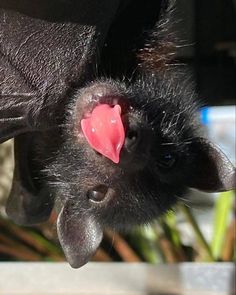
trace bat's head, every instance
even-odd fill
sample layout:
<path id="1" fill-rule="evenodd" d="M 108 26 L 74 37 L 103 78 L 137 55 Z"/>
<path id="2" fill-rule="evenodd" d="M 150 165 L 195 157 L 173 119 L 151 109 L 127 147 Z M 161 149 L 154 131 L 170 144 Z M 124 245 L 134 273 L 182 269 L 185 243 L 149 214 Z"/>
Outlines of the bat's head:
<path id="1" fill-rule="evenodd" d="M 186 191 L 190 187 L 206 191 L 219 191 L 231 189 L 234 184 L 234 168 L 223 153 L 206 140 L 200 137 L 200 126 L 198 118 L 197 106 L 192 97 L 192 92 L 185 84 L 180 88 L 173 78 L 159 79 L 155 77 L 147 79 L 143 78 L 130 86 L 108 80 L 94 83 L 80 90 L 75 94 L 68 117 L 68 123 L 64 135 L 66 139 L 57 160 L 50 168 L 50 173 L 54 171 L 56 192 L 63 201 L 63 207 L 58 220 L 58 231 L 60 240 L 68 260 L 72 266 L 78 267 L 87 262 L 91 255 L 95 252 L 101 241 L 104 228 L 108 227 L 118 229 L 127 228 L 133 225 L 147 223 L 171 207 Z"/>

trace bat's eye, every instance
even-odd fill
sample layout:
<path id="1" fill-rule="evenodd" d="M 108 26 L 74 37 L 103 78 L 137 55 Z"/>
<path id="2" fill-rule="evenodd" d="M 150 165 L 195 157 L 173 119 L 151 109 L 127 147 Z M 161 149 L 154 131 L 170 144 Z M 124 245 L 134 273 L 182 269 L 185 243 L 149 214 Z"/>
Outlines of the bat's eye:
<path id="1" fill-rule="evenodd" d="M 175 154 L 173 153 L 165 153 L 167 154 L 163 154 L 159 157 L 158 162 L 158 166 L 163 169 L 168 169 L 172 168 L 175 164 L 177 160 L 177 158 Z"/>
<path id="2" fill-rule="evenodd" d="M 103 201 L 105 199 L 108 189 L 105 185 L 99 185 L 95 187 L 87 192 L 87 195 L 88 199 L 94 203 L 98 203 Z"/>

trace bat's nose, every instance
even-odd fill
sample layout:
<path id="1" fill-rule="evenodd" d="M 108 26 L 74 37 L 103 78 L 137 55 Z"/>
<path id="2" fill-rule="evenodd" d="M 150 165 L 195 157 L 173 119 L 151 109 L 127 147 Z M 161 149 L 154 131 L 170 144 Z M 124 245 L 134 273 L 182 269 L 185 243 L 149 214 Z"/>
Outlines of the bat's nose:
<path id="1" fill-rule="evenodd" d="M 136 151 L 138 147 L 141 140 L 141 133 L 139 129 L 136 127 L 132 126 L 127 130 L 125 138 L 124 146 L 123 148 L 127 150 L 127 152 L 131 153 Z"/>
<path id="2" fill-rule="evenodd" d="M 134 122 L 125 126 L 125 137 L 124 144 L 121 151 L 120 161 L 121 167 L 122 165 L 125 169 L 132 170 L 138 170 L 143 167 L 146 163 L 150 149 L 151 140 L 151 136 L 150 132 L 147 127 L 142 126 L 139 122 L 133 121 L 132 118 L 130 119 Z"/>

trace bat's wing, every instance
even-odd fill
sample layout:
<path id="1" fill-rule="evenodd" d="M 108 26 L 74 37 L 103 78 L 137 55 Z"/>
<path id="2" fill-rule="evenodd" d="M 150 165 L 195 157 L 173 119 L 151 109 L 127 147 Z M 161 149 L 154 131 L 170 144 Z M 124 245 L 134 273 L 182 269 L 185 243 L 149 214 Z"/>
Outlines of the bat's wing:
<path id="1" fill-rule="evenodd" d="M 31 166 L 31 154 L 32 140 L 33 134 L 28 133 L 17 136 L 15 140 L 14 149 L 15 157 L 15 161 L 14 178 L 12 187 L 10 195 L 7 202 L 6 211 L 9 216 L 18 224 L 27 225 L 34 224 L 45 221 L 49 218 L 52 209 L 54 204 L 54 200 L 47 188 L 39 182 L 39 175 L 40 171 Z"/>
<path id="2" fill-rule="evenodd" d="M 50 124 L 54 124 L 56 120 L 63 112 L 63 106 L 70 92 L 71 88 L 80 86 L 88 77 L 96 60 L 98 51 L 102 43 L 119 4 L 119 0 L 106 0 L 102 1 L 86 0 L 39 0 L 34 1 L 26 0 L 1 0 L 0 5 L 0 142 L 1 142 L 20 133 L 47 128 Z"/>
<path id="3" fill-rule="evenodd" d="M 15 171 L 12 191 L 7 206 L 7 213 L 17 222 L 23 224 L 30 224 L 44 221 L 49 215 L 53 205 L 53 201 L 44 187 L 36 186 L 32 174 L 32 169 L 29 164 L 30 159 L 29 150 L 32 136 L 56 126 L 63 116 L 67 101 L 74 88 L 80 87 L 89 77 L 97 61 L 99 49 L 102 45 L 107 32 L 117 10 L 120 0 L 34 0 L 0 0 L 0 143 L 15 136 Z"/>
<path id="4" fill-rule="evenodd" d="M 0 143 L 10 138 L 15 136 L 20 133 L 26 132 L 31 129 L 27 122 L 27 118 L 34 101 L 36 101 L 36 93 L 30 89 L 20 75 L 18 75 L 17 71 L 12 67 L 10 63 L 0 52 Z"/>

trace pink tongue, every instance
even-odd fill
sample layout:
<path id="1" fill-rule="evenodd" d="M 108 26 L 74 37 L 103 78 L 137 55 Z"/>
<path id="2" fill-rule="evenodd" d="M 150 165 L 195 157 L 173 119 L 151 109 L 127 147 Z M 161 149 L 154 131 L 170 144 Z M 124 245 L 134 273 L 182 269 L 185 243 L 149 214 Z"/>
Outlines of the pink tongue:
<path id="1" fill-rule="evenodd" d="M 124 127 L 121 118 L 121 109 L 120 105 L 115 105 L 113 108 L 106 104 L 102 104 L 95 107 L 89 117 L 81 120 L 81 125 L 84 135 L 91 147 L 100 153 L 114 162 L 117 163 L 119 162 L 120 152 L 122 147 L 124 143 L 125 137 Z"/>

